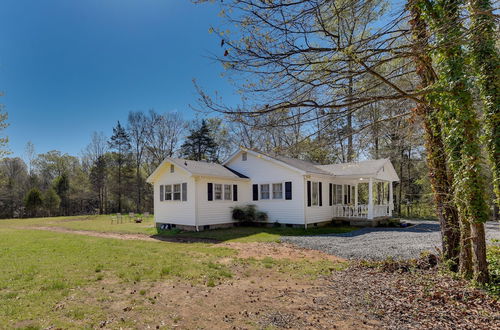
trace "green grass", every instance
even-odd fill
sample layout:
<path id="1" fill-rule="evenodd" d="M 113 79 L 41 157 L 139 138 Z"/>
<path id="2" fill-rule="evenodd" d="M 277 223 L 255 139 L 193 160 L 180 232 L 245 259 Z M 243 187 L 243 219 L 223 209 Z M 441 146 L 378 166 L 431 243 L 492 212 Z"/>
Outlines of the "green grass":
<path id="1" fill-rule="evenodd" d="M 0 226 L 18 227 L 21 226 L 38 226 L 59 227 L 68 229 L 104 232 L 127 233 L 135 233 L 152 235 L 157 233 L 152 215 L 143 219 L 142 223 L 130 222 L 128 215 L 123 215 L 123 223 L 111 223 L 112 216 L 108 215 L 101 215 L 99 216 L 82 216 L 64 217 L 42 218 L 18 219 L 0 220 Z"/>
<path id="2" fill-rule="evenodd" d="M 56 320 L 60 314 L 52 310 L 59 301 L 83 287 L 91 285 L 97 281 L 105 280 L 126 283 L 174 278 L 197 283 L 204 283 L 209 280 L 218 281 L 231 276 L 231 270 L 217 261 L 221 258 L 236 255 L 235 250 L 214 247 L 207 244 L 183 244 L 158 242 L 128 241 L 40 231 L 24 231 L 0 227 L 0 263 L 1 267 L 0 278 L 0 327 L 20 321 L 42 319 L 48 314 L 52 315 L 52 320 Z M 75 314 L 85 313 L 85 306 L 80 306 Z"/>
<path id="3" fill-rule="evenodd" d="M 233 274 L 238 269 L 248 267 L 249 271 L 262 269 L 287 273 L 294 276 L 313 278 L 336 269 L 339 265 L 329 261 L 291 260 L 277 260 L 270 258 L 259 260 L 239 259 L 236 250 L 220 247 L 215 244 L 195 243 L 178 243 L 112 239 L 65 233 L 28 229 L 33 226 L 59 226 L 72 229 L 107 231 L 131 232 L 150 233 L 150 228 L 135 227 L 134 223 L 111 224 L 106 217 L 96 217 L 85 220 L 74 217 L 16 220 L 0 220 L 0 328 L 45 328 L 51 326 L 58 328 L 70 328 L 97 327 L 100 321 L 106 318 L 106 304 L 113 303 L 105 291 L 116 290 L 128 294 L 127 289 L 138 284 L 145 290 L 155 282 L 171 280 L 188 282 L 209 287 L 217 286 L 224 281 L 234 281 Z M 264 228 L 245 227 L 241 228 L 193 233 L 181 233 L 177 235 L 195 235 L 233 241 L 271 241 L 279 239 L 279 235 L 296 235 L 344 231 L 340 228 L 321 228 L 308 230 L 287 228 Z M 96 289 L 103 305 L 84 304 L 85 297 L 96 295 Z M 141 297 L 148 291 L 137 291 Z"/>
<path id="4" fill-rule="evenodd" d="M 323 227 L 313 227 L 308 229 L 300 228 L 278 227 L 237 227 L 226 229 L 220 229 L 196 232 L 161 231 L 159 235 L 170 237 L 190 237 L 212 239 L 223 241 L 236 242 L 279 242 L 282 235 L 283 236 L 299 236 L 308 235 L 331 234 L 337 234 L 349 232 L 359 228 L 351 227 L 329 226 Z"/>
<path id="5" fill-rule="evenodd" d="M 220 229 L 197 232 L 188 231 L 182 232 L 175 230 L 157 232 L 152 215 L 139 224 L 128 221 L 128 216 L 124 216 L 124 222 L 119 224 L 111 223 L 111 216 L 107 215 L 101 216 L 60 217 L 52 218 L 18 219 L 8 220 L 0 220 L 0 226 L 18 227 L 21 226 L 34 226 L 57 227 L 76 230 L 81 230 L 103 232 L 128 233 L 134 233 L 152 235 L 157 234 L 167 237 L 188 237 L 212 239 L 223 241 L 240 242 L 279 242 L 281 236 L 295 236 L 343 233 L 358 229 L 354 227 L 337 226 L 311 227 L 307 229 L 301 228 L 279 227 L 237 227 L 226 229 Z"/>

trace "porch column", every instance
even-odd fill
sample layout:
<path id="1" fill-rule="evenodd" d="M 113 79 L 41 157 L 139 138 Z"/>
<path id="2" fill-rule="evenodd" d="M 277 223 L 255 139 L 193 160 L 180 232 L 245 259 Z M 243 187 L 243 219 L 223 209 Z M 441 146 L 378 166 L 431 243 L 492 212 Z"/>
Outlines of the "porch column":
<path id="1" fill-rule="evenodd" d="M 392 181 L 389 181 L 389 212 L 389 216 L 392 216 L 393 208 L 394 210 L 393 197 L 393 185 Z"/>
<path id="2" fill-rule="evenodd" d="M 373 195 L 373 178 L 370 178 L 369 181 L 368 203 L 368 212 L 367 217 L 368 219 L 372 219 L 374 218 L 374 214 Z"/>
<path id="3" fill-rule="evenodd" d="M 355 203 L 354 201 L 355 207 L 354 212 L 355 216 L 359 216 L 358 211 L 358 183 L 356 183 L 355 188 L 355 194 L 354 199 L 355 197 Z"/>

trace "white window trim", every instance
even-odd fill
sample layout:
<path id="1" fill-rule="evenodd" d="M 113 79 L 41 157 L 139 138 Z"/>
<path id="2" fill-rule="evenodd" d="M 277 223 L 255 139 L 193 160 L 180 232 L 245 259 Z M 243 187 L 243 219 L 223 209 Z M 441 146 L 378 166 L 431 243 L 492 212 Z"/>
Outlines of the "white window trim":
<path id="1" fill-rule="evenodd" d="M 182 184 L 188 182 L 182 182 L 178 183 L 162 184 L 164 191 L 163 202 L 188 202 L 182 200 Z M 178 191 L 180 198 L 178 199 L 174 199 L 174 186 L 175 186 L 178 185 L 179 187 L 179 191 Z M 167 199 L 167 193 L 170 194 L 171 199 Z M 168 188 L 170 188 L 170 192 L 167 191 Z M 188 184 L 187 190 L 189 190 L 189 186 Z"/>
<path id="2" fill-rule="evenodd" d="M 225 201 L 232 201 L 233 199 L 233 184 L 223 184 L 223 196 Z M 226 187 L 229 186 L 229 198 L 226 198 Z"/>
<path id="3" fill-rule="evenodd" d="M 223 188 L 224 184 L 217 183 L 213 183 L 213 200 L 216 201 L 220 201 L 224 200 L 224 192 Z M 217 186 L 220 186 L 220 198 L 217 198 L 216 189 Z"/>
<path id="4" fill-rule="evenodd" d="M 311 181 L 311 206 L 314 207 L 319 207 L 319 181 Z M 316 203 L 314 201 L 314 193 L 316 189 Z M 316 184 L 316 188 L 315 190 L 314 187 Z"/>
<path id="5" fill-rule="evenodd" d="M 287 181 L 267 181 L 263 182 L 256 182 L 252 184 L 257 184 L 258 188 L 258 201 L 266 202 L 279 201 L 284 201 L 285 199 L 285 182 Z M 273 184 L 281 184 L 282 188 L 282 197 L 280 198 L 273 198 Z M 269 185 L 269 199 L 262 199 L 261 196 L 261 185 Z M 286 180 L 289 181 L 291 180 Z"/>

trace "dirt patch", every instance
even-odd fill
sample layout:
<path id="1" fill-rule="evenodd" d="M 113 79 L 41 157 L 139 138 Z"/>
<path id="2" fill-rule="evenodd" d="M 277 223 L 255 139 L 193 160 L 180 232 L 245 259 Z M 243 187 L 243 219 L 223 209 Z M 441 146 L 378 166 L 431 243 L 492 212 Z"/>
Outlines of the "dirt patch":
<path id="1" fill-rule="evenodd" d="M 365 313 L 352 313 L 349 306 L 338 304 L 335 292 L 325 292 L 324 288 L 329 283 L 327 279 L 298 279 L 271 269 L 252 269 L 252 273 L 248 273 L 249 269 L 244 266 L 235 266 L 233 278 L 213 287 L 202 285 L 194 285 L 184 282 L 169 281 L 149 283 L 145 282 L 129 283 L 128 287 L 117 282 L 104 285 L 96 285 L 86 290 L 83 295 L 73 296 L 57 304 L 71 310 L 73 304 L 89 304 L 101 308 L 105 317 L 95 321 L 94 327 L 116 328 L 205 329 L 261 329 L 272 328 L 305 329 L 368 329 L 381 327 L 376 319 L 368 317 Z"/>
<path id="2" fill-rule="evenodd" d="M 238 257 L 243 258 L 249 258 L 262 259 L 268 257 L 275 259 L 288 259 L 293 260 L 306 259 L 312 261 L 331 260 L 329 261 L 338 262 L 345 261 L 345 259 L 330 255 L 320 251 L 301 248 L 285 243 L 273 243 L 251 242 L 247 243 L 231 242 L 217 244 L 218 247 L 228 247 L 238 251 Z"/>

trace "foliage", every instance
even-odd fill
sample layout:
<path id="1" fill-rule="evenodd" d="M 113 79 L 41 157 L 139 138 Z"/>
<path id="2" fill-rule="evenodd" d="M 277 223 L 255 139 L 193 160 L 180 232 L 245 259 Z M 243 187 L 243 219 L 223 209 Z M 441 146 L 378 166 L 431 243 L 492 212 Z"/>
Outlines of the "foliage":
<path id="1" fill-rule="evenodd" d="M 8 115 L 7 113 L 3 111 L 3 110 L 0 104 L 0 133 L 10 125 L 7 123 Z M 7 149 L 8 139 L 7 137 L 0 137 L 0 159 L 7 155 L 9 153 Z"/>
<path id="2" fill-rule="evenodd" d="M 49 216 L 53 216 L 57 214 L 58 213 L 61 202 L 61 198 L 53 188 L 50 188 L 44 193 L 43 198 L 43 205 L 44 209 L 48 212 Z"/>
<path id="3" fill-rule="evenodd" d="M 33 189 L 29 190 L 25 198 L 25 206 L 28 211 L 32 216 L 36 216 L 39 209 L 42 205 L 43 203 L 42 199 L 42 195 L 39 189 L 37 188 L 31 188 Z"/>
<path id="4" fill-rule="evenodd" d="M 500 245 L 498 245 L 500 241 L 498 240 L 492 244 L 496 244 L 496 245 L 492 245 L 488 247 L 487 252 L 487 256 L 489 269 L 490 279 L 490 283 L 486 284 L 485 288 L 493 295 L 500 298 Z"/>
<path id="5" fill-rule="evenodd" d="M 206 121 L 202 120 L 198 127 L 193 128 L 190 132 L 190 135 L 186 137 L 185 141 L 181 147 L 181 154 L 188 159 L 199 161 L 203 160 L 212 161 L 217 161 L 217 145 L 212 136 L 212 133 Z"/>
<path id="6" fill-rule="evenodd" d="M 61 173 L 63 174 L 59 176 L 55 179 L 53 184 L 55 192 L 56 192 L 60 199 L 60 203 L 62 211 L 63 211 L 63 215 L 67 215 L 69 206 L 69 194 L 70 184 L 68 176 L 66 173 Z"/>
<path id="7" fill-rule="evenodd" d="M 232 208 L 232 218 L 237 221 L 244 224 L 249 224 L 257 222 L 263 223 L 268 221 L 268 217 L 267 213 L 260 211 L 256 210 L 256 205 L 247 205 L 243 207 L 237 206 Z"/>

